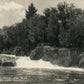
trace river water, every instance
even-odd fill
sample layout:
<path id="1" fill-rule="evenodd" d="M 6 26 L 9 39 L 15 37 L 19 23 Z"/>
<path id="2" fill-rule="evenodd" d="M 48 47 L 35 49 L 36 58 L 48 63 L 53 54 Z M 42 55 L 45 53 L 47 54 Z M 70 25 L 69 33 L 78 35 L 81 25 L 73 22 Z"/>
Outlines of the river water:
<path id="1" fill-rule="evenodd" d="M 16 63 L 17 63 L 16 67 L 0 67 L 0 84 L 84 84 L 84 69 L 76 68 L 68 68 L 55 65 L 53 65 L 48 62 L 42 61 L 44 60 L 34 61 L 31 60 L 27 57 L 21 57 L 17 59 Z"/>

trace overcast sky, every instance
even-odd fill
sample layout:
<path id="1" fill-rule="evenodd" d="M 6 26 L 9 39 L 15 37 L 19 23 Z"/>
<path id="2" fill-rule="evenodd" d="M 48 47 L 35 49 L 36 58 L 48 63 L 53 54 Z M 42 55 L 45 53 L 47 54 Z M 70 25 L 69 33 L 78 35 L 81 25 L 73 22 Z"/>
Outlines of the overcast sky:
<path id="1" fill-rule="evenodd" d="M 84 0 L 0 0 L 0 28 L 3 26 L 7 25 L 8 26 L 14 24 L 18 22 L 21 22 L 22 20 L 25 16 L 25 9 L 26 9 L 29 7 L 27 6 L 31 4 L 29 3 L 34 3 L 35 7 L 38 9 L 38 13 L 42 13 L 45 8 L 52 7 L 56 7 L 56 5 L 60 2 L 66 1 L 68 3 L 74 3 L 76 7 L 84 9 Z"/>

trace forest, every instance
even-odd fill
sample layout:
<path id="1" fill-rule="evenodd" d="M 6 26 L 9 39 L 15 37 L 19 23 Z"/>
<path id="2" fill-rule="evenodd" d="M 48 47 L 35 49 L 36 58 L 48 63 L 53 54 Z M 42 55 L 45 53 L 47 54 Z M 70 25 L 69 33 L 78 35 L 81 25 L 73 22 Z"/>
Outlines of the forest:
<path id="1" fill-rule="evenodd" d="M 29 5 L 27 10 L 25 10 L 25 17 L 22 21 L 22 22 L 17 23 L 10 26 L 5 26 L 2 28 L 0 28 L 0 53 L 7 53 L 9 54 L 14 53 L 18 54 L 19 51 L 22 55 L 28 55 L 36 46 L 41 45 L 47 45 L 59 48 L 83 48 L 84 46 L 84 10 L 83 10 L 80 8 L 75 7 L 74 4 L 69 4 L 65 2 L 61 2 L 63 3 L 59 3 L 56 7 L 47 8 L 45 9 L 44 10 L 43 14 L 38 14 L 38 10 L 34 5 L 32 2 L 30 5 Z"/>

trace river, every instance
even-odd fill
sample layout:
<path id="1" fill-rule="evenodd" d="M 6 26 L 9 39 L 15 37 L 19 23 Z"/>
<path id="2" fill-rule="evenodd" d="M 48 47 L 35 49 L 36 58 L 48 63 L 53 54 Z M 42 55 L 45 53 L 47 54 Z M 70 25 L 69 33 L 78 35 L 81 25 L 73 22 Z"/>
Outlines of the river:
<path id="1" fill-rule="evenodd" d="M 0 84 L 84 84 L 84 69 L 76 68 L 71 68 L 63 67 L 55 65 L 53 65 L 48 62 L 42 61 L 44 60 L 34 61 L 31 60 L 27 57 L 21 57 L 16 61 L 17 65 L 14 67 L 0 67 Z"/>

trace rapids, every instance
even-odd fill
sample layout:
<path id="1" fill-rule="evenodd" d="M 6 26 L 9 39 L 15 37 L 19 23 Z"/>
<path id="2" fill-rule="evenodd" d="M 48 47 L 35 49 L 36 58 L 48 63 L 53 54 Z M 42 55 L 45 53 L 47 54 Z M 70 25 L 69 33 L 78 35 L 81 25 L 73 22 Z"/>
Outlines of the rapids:
<path id="1" fill-rule="evenodd" d="M 16 61 L 16 67 L 14 68 L 29 68 L 27 69 L 33 68 L 37 68 L 50 69 L 62 70 L 67 71 L 77 71 L 84 72 L 84 69 L 75 67 L 65 67 L 51 64 L 51 63 L 47 61 L 40 60 L 36 61 L 38 60 L 32 60 L 28 57 L 18 57 L 18 59 Z"/>

